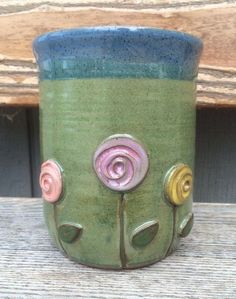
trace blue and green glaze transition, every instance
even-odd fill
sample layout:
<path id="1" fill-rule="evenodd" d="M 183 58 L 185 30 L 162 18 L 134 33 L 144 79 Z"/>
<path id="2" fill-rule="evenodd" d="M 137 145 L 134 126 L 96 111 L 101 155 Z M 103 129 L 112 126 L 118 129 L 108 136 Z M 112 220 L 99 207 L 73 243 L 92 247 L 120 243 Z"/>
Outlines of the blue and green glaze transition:
<path id="1" fill-rule="evenodd" d="M 40 179 L 43 190 L 45 218 L 51 235 L 57 245 L 67 256 L 81 263 L 96 267 L 116 269 L 135 268 L 150 264 L 162 259 L 175 249 L 181 236 L 186 236 L 191 229 L 193 220 L 192 211 L 192 198 L 190 194 L 191 172 L 194 166 L 195 116 L 195 82 L 202 45 L 199 39 L 183 33 L 149 28 L 133 27 L 95 27 L 59 31 L 42 35 L 35 40 L 33 46 L 40 73 L 40 96 L 41 150 L 43 165 Z M 132 182 L 124 173 L 125 183 L 131 184 L 126 188 L 113 181 L 106 181 L 103 174 L 112 171 L 108 175 L 122 176 L 126 166 L 137 180 Z M 172 199 L 179 192 L 189 195 L 181 203 Z M 49 196 L 51 186 L 59 200 Z M 54 171 L 50 177 L 50 165 Z M 114 156 L 115 162 L 109 158 Z"/>

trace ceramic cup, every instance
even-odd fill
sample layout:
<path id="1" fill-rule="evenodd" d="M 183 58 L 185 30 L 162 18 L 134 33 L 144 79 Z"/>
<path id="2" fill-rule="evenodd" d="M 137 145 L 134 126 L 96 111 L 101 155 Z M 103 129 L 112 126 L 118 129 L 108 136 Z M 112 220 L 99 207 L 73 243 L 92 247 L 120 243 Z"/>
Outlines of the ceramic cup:
<path id="1" fill-rule="evenodd" d="M 40 177 L 46 222 L 52 238 L 60 250 L 72 259 L 84 264 L 96 267 L 113 269 L 136 268 L 151 264 L 164 258 L 176 248 L 180 238 L 187 236 L 193 224 L 192 200 L 195 128 L 195 82 L 202 45 L 199 39 L 184 33 L 141 27 L 95 27 L 59 31 L 45 34 L 35 39 L 33 47 L 39 69 L 40 87 L 40 115 L 42 164 Z"/>

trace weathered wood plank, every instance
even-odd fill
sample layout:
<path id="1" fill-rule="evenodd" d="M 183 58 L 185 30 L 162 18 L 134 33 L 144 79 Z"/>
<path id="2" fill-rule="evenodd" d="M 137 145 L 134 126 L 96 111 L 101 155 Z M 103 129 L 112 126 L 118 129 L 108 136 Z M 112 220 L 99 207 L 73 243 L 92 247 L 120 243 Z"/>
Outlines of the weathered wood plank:
<path id="1" fill-rule="evenodd" d="M 72 3 L 68 0 L 35 1 L 25 0 L 20 2 L 15 0 L 7 1 L 3 0 L 0 5 L 0 61 L 0 105 L 13 105 L 34 106 L 38 105 L 38 97 L 36 71 L 31 48 L 31 42 L 38 35 L 44 32 L 73 27 L 103 25 L 131 25 L 150 26 L 185 31 L 202 38 L 205 46 L 201 62 L 198 91 L 198 106 L 236 107 L 235 87 L 236 69 L 236 38 L 235 34 L 236 22 L 236 1 L 182 1 L 178 0 L 170 1 L 162 0 L 158 2 L 150 0 L 137 2 L 132 0 L 122 1 L 105 0 L 92 2 L 88 1 L 76 1 Z"/>
<path id="2" fill-rule="evenodd" d="M 208 7 L 209 8 L 216 8 L 225 7 L 226 4 L 230 4 L 234 3 L 234 0 L 192 0 L 188 1 L 184 0 L 143 0 L 139 1 L 133 0 L 73 0 L 73 2 L 70 0 L 10 0 L 2 0 L 0 4 L 0 14 L 5 14 L 19 12 L 27 10 L 37 9 L 38 7 L 47 6 L 55 6 L 59 8 L 67 8 L 88 7 L 115 8 L 127 8 L 137 10 L 143 9 L 147 10 L 153 9 L 174 11 L 191 10 L 195 10 Z"/>
<path id="3" fill-rule="evenodd" d="M 9 298 L 84 298 L 184 298 L 236 298 L 236 267 L 235 263 L 236 253 L 236 205 L 224 204 L 194 204 L 195 222 L 193 231 L 190 236 L 183 240 L 179 249 L 170 257 L 152 266 L 137 270 L 129 271 L 106 271 L 89 268 L 70 261 L 59 253 L 50 243 L 43 221 L 42 208 L 42 201 L 38 199 L 10 198 L 0 198 L 0 217 L 2 225 L 0 232 L 1 243 L 0 250 L 0 273 L 5 274 L 0 276 L 0 297 Z"/>
<path id="4" fill-rule="evenodd" d="M 207 65 L 225 67 L 236 67 L 236 54 L 234 50 L 236 41 L 235 32 L 236 21 L 235 17 L 236 9 L 236 3 L 223 8 L 216 8 L 212 10 L 208 8 L 196 10 L 173 12 L 155 10 L 150 11 L 108 8 L 106 9 L 89 7 L 83 8 L 64 7 L 61 9 L 52 6 L 42 7 L 41 6 L 36 9 L 24 11 L 19 13 L 3 14 L 0 18 L 0 35 L 1 39 L 0 50 L 1 55 L 6 58 L 10 57 L 19 60 L 24 59 L 28 59 L 32 57 L 31 42 L 36 36 L 45 32 L 66 28 L 85 26 L 106 25 L 110 24 L 119 25 L 123 25 L 150 26 L 183 31 L 190 33 L 202 38 L 205 46 L 202 58 L 202 63 Z M 61 21 L 66 19 L 66 23 Z"/>

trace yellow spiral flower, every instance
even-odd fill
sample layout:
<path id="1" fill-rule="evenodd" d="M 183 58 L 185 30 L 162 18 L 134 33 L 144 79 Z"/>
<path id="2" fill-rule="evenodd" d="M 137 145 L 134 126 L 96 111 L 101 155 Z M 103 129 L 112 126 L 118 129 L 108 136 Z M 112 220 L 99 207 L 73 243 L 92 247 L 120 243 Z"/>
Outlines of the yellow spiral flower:
<path id="1" fill-rule="evenodd" d="M 186 165 L 184 164 L 177 164 L 169 170 L 165 179 L 165 195 L 172 204 L 177 205 L 181 205 L 189 199 L 192 192 L 193 184 L 192 170 Z"/>

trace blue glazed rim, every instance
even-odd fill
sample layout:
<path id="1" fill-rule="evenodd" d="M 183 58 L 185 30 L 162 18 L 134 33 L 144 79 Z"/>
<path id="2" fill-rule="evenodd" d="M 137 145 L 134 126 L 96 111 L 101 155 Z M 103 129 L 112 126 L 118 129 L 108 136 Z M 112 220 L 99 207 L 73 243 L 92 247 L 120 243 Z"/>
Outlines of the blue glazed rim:
<path id="1" fill-rule="evenodd" d="M 102 27 L 88 27 L 73 29 L 61 30 L 44 34 L 36 38 L 33 43 L 33 49 L 39 69 L 40 79 L 45 80 L 69 79 L 82 78 L 156 78 L 163 79 L 194 80 L 197 76 L 199 60 L 202 50 L 202 44 L 201 40 L 191 35 L 185 33 L 174 31 L 153 28 L 141 27 L 100 26 Z"/>

